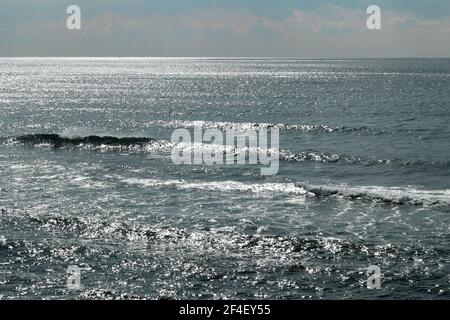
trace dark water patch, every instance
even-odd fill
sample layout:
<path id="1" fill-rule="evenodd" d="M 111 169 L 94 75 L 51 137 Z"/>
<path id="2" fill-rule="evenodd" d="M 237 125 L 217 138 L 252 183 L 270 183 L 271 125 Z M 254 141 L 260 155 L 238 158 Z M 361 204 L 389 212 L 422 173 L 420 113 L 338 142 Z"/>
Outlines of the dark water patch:
<path id="1" fill-rule="evenodd" d="M 152 138 L 142 137 L 124 137 L 102 136 L 93 135 L 84 137 L 66 137 L 56 134 L 29 134 L 12 138 L 11 137 L 10 141 L 34 146 L 39 145 L 50 145 L 51 147 L 56 149 L 68 146 L 93 145 L 94 146 L 104 145 L 109 146 L 142 146 L 156 140 Z"/>

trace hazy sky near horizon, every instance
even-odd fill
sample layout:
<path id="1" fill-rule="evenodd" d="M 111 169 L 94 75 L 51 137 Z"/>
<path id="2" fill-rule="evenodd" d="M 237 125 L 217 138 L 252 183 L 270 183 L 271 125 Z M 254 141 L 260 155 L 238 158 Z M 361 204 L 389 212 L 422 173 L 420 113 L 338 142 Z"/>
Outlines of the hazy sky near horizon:
<path id="1" fill-rule="evenodd" d="M 0 0 L 0 56 L 254 56 L 278 56 L 322 58 L 327 57 L 450 57 L 450 0 L 341 0 L 147 0 Z M 366 27 L 367 7 L 372 4 L 380 5 L 382 12 L 382 30 L 369 31 Z M 66 25 L 66 8 L 73 3 L 81 7 L 81 30 L 67 30 Z"/>

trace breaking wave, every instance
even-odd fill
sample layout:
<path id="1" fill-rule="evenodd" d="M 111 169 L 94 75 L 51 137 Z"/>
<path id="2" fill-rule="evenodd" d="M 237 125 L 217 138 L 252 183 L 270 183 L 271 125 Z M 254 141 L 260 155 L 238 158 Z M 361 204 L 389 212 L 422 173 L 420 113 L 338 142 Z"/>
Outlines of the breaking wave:
<path id="1" fill-rule="evenodd" d="M 257 130 L 262 130 L 266 129 L 277 128 L 283 131 L 297 131 L 305 133 L 326 133 L 341 132 L 345 133 L 360 132 L 384 132 L 385 130 L 376 128 L 362 127 L 355 127 L 337 126 L 318 124 L 299 124 L 265 123 L 249 123 L 227 122 L 201 121 L 192 121 L 178 120 L 166 121 L 158 120 L 156 121 L 150 121 L 146 123 L 149 126 L 156 126 L 170 128 L 190 128 L 201 127 L 207 129 L 216 129 L 236 131 Z"/>
<path id="2" fill-rule="evenodd" d="M 77 136 L 69 137 L 57 134 L 29 134 L 6 139 L 7 143 L 14 144 L 19 144 L 30 145 L 36 147 L 49 147 L 53 149 L 68 149 L 72 148 L 100 150 L 113 150 L 126 151 L 155 149 L 162 148 L 170 144 L 170 142 L 147 137 L 125 137 L 103 136 L 91 135 L 83 137 L 81 136 Z"/>
<path id="3" fill-rule="evenodd" d="M 15 144 L 21 144 L 36 147 L 45 147 L 55 149 L 78 149 L 83 150 L 114 151 L 134 153 L 160 152 L 169 154 L 174 146 L 181 146 L 186 151 L 198 152 L 232 154 L 235 156 L 256 157 L 261 150 L 260 148 L 213 144 L 204 144 L 198 143 L 192 144 L 172 142 L 164 139 L 158 139 L 147 137 L 123 137 L 91 135 L 85 136 L 77 135 L 51 134 L 30 134 L 13 137 L 9 137 L 0 138 L 0 143 Z M 449 167 L 450 161 L 430 162 L 420 160 L 380 159 L 369 157 L 361 157 L 327 152 L 315 151 L 295 152 L 287 150 L 279 150 L 279 158 L 281 161 L 294 162 L 310 162 L 369 165 L 419 166 Z M 275 151 L 271 149 L 266 151 Z"/>
<path id="4" fill-rule="evenodd" d="M 314 186 L 298 183 L 247 183 L 235 181 L 217 181 L 211 182 L 176 180 L 166 180 L 129 178 L 121 180 L 124 183 L 135 185 L 139 185 L 143 187 L 170 187 L 182 190 L 197 190 L 210 191 L 264 193 L 269 194 L 301 195 L 319 198 L 342 197 L 352 201 L 368 201 L 378 203 L 383 203 L 396 205 L 433 206 L 450 206 L 450 190 L 421 190 L 410 187 L 357 186 L 353 187 L 345 186 Z"/>
<path id="5" fill-rule="evenodd" d="M 280 153 L 280 160 L 292 162 L 302 162 L 307 161 L 327 163 L 346 163 L 350 164 L 357 163 L 362 163 L 364 162 L 361 158 L 357 157 L 320 152 L 310 151 L 298 153 L 292 153 L 284 151 Z"/>
<path id="6" fill-rule="evenodd" d="M 410 187 L 395 187 L 373 186 L 360 186 L 356 187 L 342 186 L 310 186 L 299 184 L 297 185 L 308 192 L 308 194 L 312 194 L 319 198 L 323 198 L 336 196 L 340 196 L 352 200 L 359 200 L 375 202 L 379 202 L 397 205 L 450 206 L 450 189 L 440 190 L 421 190 Z"/>
<path id="7" fill-rule="evenodd" d="M 174 187 L 183 190 L 200 190 L 209 191 L 238 192 L 263 193 L 270 193 L 297 194 L 305 195 L 308 192 L 302 188 L 297 186 L 293 183 L 252 183 L 252 184 L 235 181 L 221 181 L 207 182 L 197 181 L 175 180 L 144 179 L 131 178 L 121 180 L 124 183 L 135 185 L 140 185 L 144 187 Z"/>
<path id="8" fill-rule="evenodd" d="M 153 142 L 155 140 L 151 138 L 141 137 L 126 137 L 122 138 L 110 136 L 97 136 L 93 135 L 84 137 L 67 137 L 56 134 L 28 134 L 30 135 L 17 136 L 14 140 L 21 143 L 34 145 L 47 144 L 54 146 L 56 148 L 61 147 L 65 145 L 79 145 L 83 144 L 102 145 L 141 145 Z"/>

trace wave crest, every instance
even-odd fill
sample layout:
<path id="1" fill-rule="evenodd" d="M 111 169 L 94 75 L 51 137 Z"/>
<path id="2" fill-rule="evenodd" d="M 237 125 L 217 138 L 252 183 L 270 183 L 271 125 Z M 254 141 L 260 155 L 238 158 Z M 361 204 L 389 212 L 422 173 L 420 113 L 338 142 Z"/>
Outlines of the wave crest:
<path id="1" fill-rule="evenodd" d="M 53 149 L 67 149 L 74 148 L 99 150 L 141 151 L 157 149 L 161 149 L 166 146 L 170 145 L 170 142 L 165 140 L 159 140 L 147 137 L 125 137 L 103 136 L 91 135 L 83 137 L 79 136 L 69 137 L 56 134 L 30 134 L 9 138 L 7 143 L 29 145 L 35 147 L 49 147 Z"/>
<path id="2" fill-rule="evenodd" d="M 450 190 L 421 190 L 409 187 L 406 188 L 402 187 L 365 186 L 354 187 L 342 186 L 310 186 L 299 184 L 297 186 L 304 188 L 309 194 L 313 194 L 319 198 L 324 198 L 334 196 L 341 196 L 353 200 L 362 200 L 374 202 L 379 202 L 397 205 L 450 206 Z"/>
<path id="3" fill-rule="evenodd" d="M 201 127 L 207 129 L 216 129 L 236 131 L 257 130 L 262 130 L 274 128 L 278 128 L 282 131 L 299 131 L 305 133 L 322 133 L 345 132 L 347 133 L 364 131 L 369 132 L 384 131 L 380 129 L 363 127 L 356 127 L 336 126 L 320 124 L 294 124 L 272 123 L 247 123 L 231 122 L 197 121 L 178 120 L 166 121 L 159 120 L 155 121 L 150 121 L 145 124 L 152 126 L 156 126 L 168 128 L 190 128 Z"/>

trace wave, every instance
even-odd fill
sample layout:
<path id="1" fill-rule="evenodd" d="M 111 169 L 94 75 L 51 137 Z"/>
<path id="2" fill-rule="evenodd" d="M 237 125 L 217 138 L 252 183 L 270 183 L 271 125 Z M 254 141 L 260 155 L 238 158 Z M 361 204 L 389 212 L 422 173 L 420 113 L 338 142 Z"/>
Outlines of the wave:
<path id="1" fill-rule="evenodd" d="M 21 143 L 35 145 L 44 144 L 48 144 L 52 145 L 56 147 L 60 147 L 66 145 L 78 145 L 82 144 L 103 145 L 140 145 L 149 143 L 155 140 L 151 138 L 141 137 L 126 137 L 122 138 L 110 136 L 97 136 L 93 135 L 84 137 L 67 137 L 56 134 L 30 134 L 28 135 L 19 136 L 13 139 Z"/>
<path id="2" fill-rule="evenodd" d="M 83 137 L 81 136 L 67 136 L 56 134 L 30 134 L 9 138 L 3 138 L 3 141 L 12 144 L 19 144 L 30 145 L 36 147 L 49 147 L 53 149 L 67 149 L 74 148 L 92 150 L 143 152 L 170 152 L 174 146 L 182 146 L 185 151 L 213 153 L 233 154 L 234 156 L 243 155 L 247 158 L 251 155 L 256 157 L 262 149 L 253 147 L 241 147 L 229 145 L 207 144 L 196 143 L 192 144 L 184 143 L 175 143 L 167 140 L 144 137 L 125 137 L 103 136 L 92 135 Z M 291 161 L 311 161 L 328 163 L 335 162 L 355 163 L 361 159 L 333 154 L 310 151 L 301 153 L 293 153 L 281 150 L 279 153 L 280 160 Z M 267 148 L 263 150 L 269 151 Z"/>
<path id="3" fill-rule="evenodd" d="M 360 163 L 365 163 L 361 158 L 357 157 L 320 152 L 310 151 L 298 153 L 292 153 L 283 151 L 285 152 L 280 152 L 280 160 L 291 162 L 302 162 L 309 161 L 313 162 L 332 163 L 345 163 L 349 164 Z"/>
<path id="4" fill-rule="evenodd" d="M 76 136 L 70 137 L 57 134 L 29 134 L 6 139 L 6 142 L 12 144 L 21 144 L 42 147 L 48 147 L 55 149 L 79 148 L 83 149 L 120 150 L 118 151 L 127 150 L 145 150 L 161 148 L 170 144 L 170 142 L 165 140 L 159 140 L 147 137 L 125 137 L 103 136 L 91 135 L 83 137 L 81 136 Z"/>
<path id="5" fill-rule="evenodd" d="M 21 144 L 30 145 L 36 147 L 48 147 L 56 149 L 73 148 L 96 150 L 138 151 L 144 152 L 153 151 L 170 152 L 174 146 L 184 147 L 184 151 L 214 153 L 233 154 L 234 156 L 243 155 L 247 158 L 251 155 L 256 157 L 263 149 L 256 147 L 244 147 L 229 145 L 210 144 L 206 143 L 196 143 L 192 144 L 180 142 L 176 143 L 168 140 L 143 137 L 125 137 L 103 136 L 92 135 L 83 137 L 81 136 L 68 136 L 56 134 L 31 134 L 10 138 L 4 138 L 0 141 L 12 144 Z M 353 164 L 354 163 L 364 163 L 361 158 L 315 151 L 309 151 L 298 153 L 294 153 L 287 150 L 279 150 L 279 159 L 283 161 L 295 161 L 299 162 L 308 161 L 328 163 L 336 162 Z M 383 160 L 376 160 L 381 163 Z M 268 149 L 263 150 L 270 151 Z"/>
<path id="6" fill-rule="evenodd" d="M 421 190 L 409 187 L 394 187 L 372 186 L 360 186 L 356 187 L 342 186 L 311 186 L 300 184 L 296 185 L 308 192 L 308 194 L 312 194 L 319 198 L 324 198 L 336 196 L 340 196 L 352 200 L 359 200 L 375 202 L 379 202 L 397 205 L 450 206 L 450 189 L 440 190 Z"/>
<path id="7" fill-rule="evenodd" d="M 197 181 L 175 180 L 144 179 L 133 178 L 129 178 L 127 179 L 123 179 L 122 182 L 133 185 L 140 185 L 146 187 L 174 187 L 181 190 L 197 190 L 212 191 L 235 192 L 264 193 L 275 193 L 290 194 L 303 195 L 307 194 L 307 191 L 301 187 L 296 186 L 294 183 L 246 183 L 228 180 L 229 181 L 217 181 L 209 182 Z"/>
<path id="8" fill-rule="evenodd" d="M 450 167 L 450 161 L 437 161 L 415 160 L 391 159 L 378 159 L 374 157 L 363 157 L 340 154 L 336 154 L 327 152 L 313 151 L 309 151 L 297 153 L 288 151 L 280 151 L 280 160 L 290 162 L 316 162 L 327 163 L 350 164 L 348 165 L 357 164 L 366 166 L 379 165 L 389 165 L 401 167 Z"/>
<path id="9" fill-rule="evenodd" d="M 382 132 L 387 131 L 382 129 L 365 127 L 356 127 L 336 126 L 320 124 L 293 124 L 271 123 L 250 123 L 228 122 L 200 121 L 173 120 L 168 121 L 156 120 L 158 121 L 150 121 L 145 124 L 152 126 L 156 126 L 170 128 L 190 128 L 201 127 L 207 129 L 217 129 L 234 131 L 259 130 L 277 128 L 281 131 L 299 131 L 305 133 L 326 133 L 341 132 L 345 133 L 358 132 Z"/>
<path id="10" fill-rule="evenodd" d="M 190 182 L 179 180 L 129 179 L 123 182 L 148 186 L 161 187 L 169 186 L 181 189 L 213 190 L 220 191 L 236 191 L 260 193 L 269 192 L 291 194 L 300 194 L 314 196 L 319 198 L 339 196 L 353 200 L 364 200 L 402 205 L 427 205 L 450 206 L 450 190 L 421 190 L 410 188 L 371 186 L 350 187 L 346 186 L 312 186 L 299 183 L 280 183 L 248 184 L 234 181 L 214 182 Z M 49 146 L 53 148 L 68 148 L 72 147 L 107 150 L 118 150 L 151 152 L 170 151 L 176 144 L 169 141 L 145 137 L 121 137 L 104 136 L 66 137 L 55 134 L 31 134 L 8 139 L 9 143 L 20 143 L 41 146 Z M 373 159 L 363 160 L 359 158 L 318 152 L 309 152 L 294 154 L 284 151 L 280 151 L 280 159 L 290 161 L 305 161 L 358 163 L 362 164 L 373 163 L 397 163 L 395 162 Z M 196 146 L 209 151 L 233 152 L 237 155 L 242 152 L 256 152 L 257 149 L 226 147 L 212 144 L 200 145 Z M 417 162 L 397 162 L 401 164 L 414 165 Z"/>
<path id="11" fill-rule="evenodd" d="M 273 194 L 300 195 L 319 198 L 327 198 L 342 197 L 354 201 L 367 201 L 377 203 L 383 203 L 397 205 L 432 206 L 450 206 L 450 190 L 421 190 L 408 187 L 359 186 L 358 187 L 340 186 L 313 186 L 294 182 L 274 183 L 269 182 L 263 183 L 247 183 L 235 181 L 219 181 L 209 182 L 195 181 L 128 178 L 120 181 L 132 185 L 139 185 L 143 187 L 158 187 L 162 188 L 169 187 L 184 190 L 218 191 L 225 192 L 244 192 L 273 195 Z"/>
<path id="12" fill-rule="evenodd" d="M 158 139 L 147 137 L 125 137 L 90 135 L 88 136 L 60 134 L 49 133 L 51 134 L 30 134 L 13 137 L 6 137 L 0 138 L 0 143 L 29 145 L 35 147 L 48 147 L 54 149 L 73 149 L 107 151 L 114 151 L 134 153 L 170 153 L 173 147 L 178 146 L 182 146 L 185 151 L 213 153 L 232 154 L 235 156 L 243 156 L 247 159 L 251 156 L 257 156 L 262 149 L 253 147 L 241 147 L 230 145 L 208 144 L 197 143 L 193 144 L 172 142 L 164 139 Z M 372 157 L 363 157 L 317 151 L 293 152 L 289 150 L 279 150 L 279 160 L 290 162 L 312 162 L 345 164 L 349 165 L 356 164 L 369 166 L 372 165 L 390 165 L 404 167 L 450 167 L 450 161 L 436 161 L 389 159 L 379 159 Z M 264 149 L 267 151 L 275 151 L 271 150 Z"/>
<path id="13" fill-rule="evenodd" d="M 337 238 L 325 233 L 300 236 L 290 235 L 271 235 L 258 232 L 254 234 L 243 233 L 233 226 L 212 226 L 206 230 L 191 230 L 180 227 L 168 227 L 157 223 L 149 225 L 134 222 L 109 220 L 98 217 L 83 217 L 55 215 L 37 215 L 23 214 L 17 215 L 12 214 L 8 217 L 19 221 L 27 228 L 63 233 L 70 232 L 75 232 L 80 239 L 105 239 L 111 241 L 126 241 L 128 246 L 134 243 L 135 248 L 148 248 L 148 244 L 154 247 L 160 245 L 166 249 L 177 248 L 183 251 L 187 250 L 202 251 L 205 245 L 217 249 L 231 251 L 238 249 L 253 255 L 263 252 L 271 252 L 276 256 L 298 252 L 312 255 L 322 252 L 331 252 L 335 254 L 345 254 L 367 250 L 370 243 L 364 243 Z M 0 242 L 0 248 L 4 247 L 13 246 L 15 250 L 22 250 L 30 244 L 25 240 L 17 240 L 5 239 L 4 243 Z M 383 247 L 376 243 L 376 248 L 392 254 L 401 249 L 390 245 Z"/>

